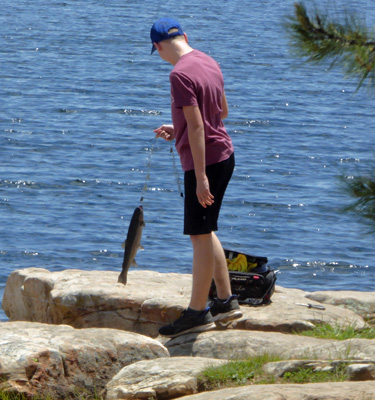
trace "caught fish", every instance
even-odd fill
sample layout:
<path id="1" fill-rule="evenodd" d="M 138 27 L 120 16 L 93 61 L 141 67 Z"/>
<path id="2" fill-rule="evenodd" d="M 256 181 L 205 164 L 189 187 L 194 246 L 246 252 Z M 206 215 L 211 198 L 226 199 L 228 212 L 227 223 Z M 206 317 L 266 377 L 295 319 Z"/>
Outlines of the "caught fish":
<path id="1" fill-rule="evenodd" d="M 142 235 L 143 227 L 145 226 L 143 214 L 143 207 L 139 206 L 134 210 L 128 230 L 127 236 L 125 241 L 123 245 L 124 250 L 124 257 L 122 267 L 122 271 L 118 278 L 118 282 L 126 285 L 127 281 L 127 276 L 129 268 L 132 265 L 137 266 L 135 259 L 136 254 L 139 248 L 143 248 L 140 244 Z"/>

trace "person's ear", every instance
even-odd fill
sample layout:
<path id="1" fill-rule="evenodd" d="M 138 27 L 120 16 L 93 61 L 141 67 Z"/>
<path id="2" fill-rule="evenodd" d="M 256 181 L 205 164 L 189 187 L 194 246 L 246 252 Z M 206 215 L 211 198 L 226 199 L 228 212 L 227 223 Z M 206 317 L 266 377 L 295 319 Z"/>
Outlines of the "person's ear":
<path id="1" fill-rule="evenodd" d="M 184 37 L 187 44 L 188 42 L 188 37 L 186 33 L 184 33 Z"/>
<path id="2" fill-rule="evenodd" d="M 158 51 L 159 53 L 162 49 L 162 45 L 159 43 L 155 43 L 157 42 L 153 43 L 155 47 Z"/>

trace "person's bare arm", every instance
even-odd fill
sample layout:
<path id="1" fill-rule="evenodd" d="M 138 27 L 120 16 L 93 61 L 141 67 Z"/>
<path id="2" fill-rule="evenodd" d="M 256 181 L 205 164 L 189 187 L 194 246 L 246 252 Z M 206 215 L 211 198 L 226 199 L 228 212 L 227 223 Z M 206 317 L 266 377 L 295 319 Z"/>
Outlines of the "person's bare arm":
<path id="1" fill-rule="evenodd" d="M 196 192 L 199 203 L 205 208 L 213 203 L 214 196 L 210 193 L 209 182 L 206 175 L 205 154 L 205 141 L 204 126 L 201 114 L 199 108 L 196 106 L 184 106 L 183 109 L 184 115 L 187 123 L 188 131 L 188 137 L 194 163 L 194 167 L 197 183 L 197 187 Z"/>
<path id="2" fill-rule="evenodd" d="M 222 102 L 222 111 L 221 116 L 222 120 L 223 120 L 228 117 L 229 112 L 228 107 L 226 96 L 224 91 L 223 93 Z"/>

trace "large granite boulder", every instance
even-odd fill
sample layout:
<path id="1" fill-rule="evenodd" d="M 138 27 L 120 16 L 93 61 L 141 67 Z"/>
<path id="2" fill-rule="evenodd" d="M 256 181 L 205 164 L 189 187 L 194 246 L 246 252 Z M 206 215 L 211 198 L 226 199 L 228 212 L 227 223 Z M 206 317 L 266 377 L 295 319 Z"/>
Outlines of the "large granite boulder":
<path id="1" fill-rule="evenodd" d="M 156 337 L 158 328 L 162 325 L 161 320 L 172 320 L 177 318 L 182 310 L 187 306 L 191 288 L 191 275 L 163 274 L 150 271 L 130 271 L 128 275 L 128 282 L 126 286 L 117 282 L 119 273 L 111 271 L 95 271 L 67 270 L 56 272 L 51 272 L 45 269 L 35 268 L 29 268 L 15 271 L 9 277 L 5 288 L 2 306 L 10 320 L 20 320 L 58 324 L 67 324 L 76 328 L 93 327 L 107 327 L 129 331 Z"/>
<path id="2" fill-rule="evenodd" d="M 306 298 L 319 302 L 323 304 L 327 304 L 341 307 L 350 309 L 356 313 L 365 317 L 368 319 L 375 319 L 375 292 L 346 291 L 319 291 L 306 294 Z"/>
<path id="3" fill-rule="evenodd" d="M 184 400 L 255 400 L 349 400 L 375 400 L 375 386 L 373 381 L 368 382 L 336 382 L 304 384 L 288 384 L 266 385 L 256 385 L 225 389 L 212 392 L 206 392 L 184 397 Z"/>
<path id="4" fill-rule="evenodd" d="M 260 355 L 265 353 L 279 356 L 286 359 L 298 358 L 329 359 L 344 359 L 375 360 L 375 339 L 354 339 L 339 341 L 328 339 L 321 339 L 309 337 L 272 332 L 248 331 L 228 329 L 224 331 L 216 331 L 206 332 L 199 334 L 188 334 L 174 338 L 164 342 L 165 347 L 167 347 L 172 357 L 181 356 L 206 357 L 221 358 L 229 360 Z"/>
<path id="5" fill-rule="evenodd" d="M 375 361 L 359 361 L 348 359 L 350 360 L 311 360 L 305 359 L 303 360 L 288 360 L 268 363 L 263 366 L 263 371 L 267 374 L 278 378 L 282 377 L 287 373 L 296 372 L 300 370 L 305 370 L 317 372 L 331 372 L 340 369 L 345 373 L 349 380 L 356 381 L 360 381 L 375 380 Z"/>
<path id="6" fill-rule="evenodd" d="M 106 383 L 124 367 L 137 361 L 170 356 L 167 349 L 157 341 L 145 336 L 113 329 L 103 328 L 76 329 L 66 325 L 53 325 L 25 322 L 7 322 L 0 324 L 0 390 L 21 392 L 31 395 L 38 393 L 48 394 L 55 399 L 64 399 L 78 388 L 94 392 L 103 390 Z"/>
<path id="7" fill-rule="evenodd" d="M 140 333 L 157 338 L 159 327 L 176 319 L 189 302 L 191 287 L 191 274 L 166 274 L 149 271 L 129 271 L 127 286 L 117 283 L 118 273 L 111 271 L 92 271 L 70 270 L 51 272 L 44 269 L 30 268 L 14 271 L 9 277 L 6 286 L 2 305 L 7 315 L 12 321 L 19 320 L 58 324 L 67 324 L 76 328 L 99 327 L 107 327 Z M 290 332 L 311 329 L 316 323 L 325 322 L 340 325 L 366 326 L 364 320 L 353 311 L 327 304 L 324 311 L 299 305 L 298 303 L 307 303 L 320 304 L 306 298 L 307 293 L 296 289 L 288 289 L 277 286 L 270 305 L 258 307 L 242 306 L 244 318 L 232 325 L 235 329 Z"/>
<path id="8" fill-rule="evenodd" d="M 307 297 L 311 294 L 301 290 L 276 286 L 276 290 L 272 298 L 272 302 L 270 305 L 258 307 L 251 307 L 243 306 L 244 318 L 233 324 L 234 328 L 238 329 L 268 331 L 290 333 L 312 329 L 314 325 L 322 322 L 344 327 L 350 325 L 359 328 L 365 327 L 364 319 L 353 311 L 329 304 L 324 304 L 324 310 L 318 309 L 313 307 L 309 308 L 308 305 L 322 306 L 318 301 L 312 301 Z"/>
<path id="9" fill-rule="evenodd" d="M 174 399 L 198 392 L 198 384 L 197 377 L 201 371 L 209 366 L 216 366 L 221 364 L 225 361 L 211 358 L 189 357 L 178 357 L 174 358 L 162 358 L 155 360 L 140 361 L 124 368 L 107 384 L 107 395 L 106 400 L 130 399 Z"/>

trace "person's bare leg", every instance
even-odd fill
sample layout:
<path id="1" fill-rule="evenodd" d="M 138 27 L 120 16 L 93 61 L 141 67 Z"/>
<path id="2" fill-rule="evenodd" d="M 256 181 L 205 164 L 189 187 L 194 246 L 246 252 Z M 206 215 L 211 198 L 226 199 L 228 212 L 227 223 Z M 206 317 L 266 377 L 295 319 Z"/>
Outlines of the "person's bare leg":
<path id="1" fill-rule="evenodd" d="M 214 276 L 218 299 L 227 299 L 232 295 L 231 290 L 225 254 L 221 244 L 215 233 L 211 232 L 210 234 L 200 235 L 192 235 L 191 239 L 193 246 L 193 280 L 192 293 L 189 307 L 195 310 L 204 310 L 206 306 L 209 290 Z"/>
<path id="2" fill-rule="evenodd" d="M 214 276 L 217 295 L 218 300 L 215 299 L 210 305 L 210 310 L 214 320 L 220 326 L 225 327 L 229 325 L 233 320 L 241 318 L 243 314 L 240 309 L 237 298 L 232 296 L 229 274 L 224 250 L 217 236 L 213 232 L 213 241 L 215 249 L 215 263 Z"/>
<path id="3" fill-rule="evenodd" d="M 214 279 L 217 292 L 217 296 L 219 299 L 226 300 L 232 295 L 227 264 L 225 254 L 222 246 L 219 239 L 214 232 L 212 232 L 215 257 Z"/>
<path id="4" fill-rule="evenodd" d="M 190 235 L 193 246 L 193 277 L 192 292 L 189 307 L 195 310 L 204 310 L 206 306 L 208 295 L 214 272 L 215 266 L 215 248 L 213 236 L 213 232 L 209 234 L 197 235 Z"/>

